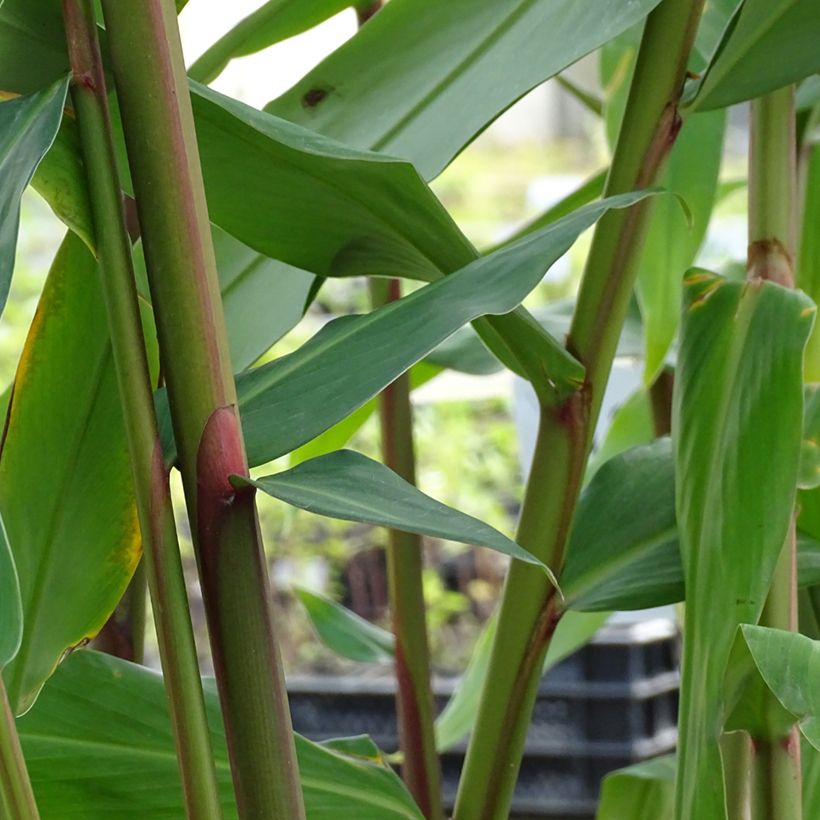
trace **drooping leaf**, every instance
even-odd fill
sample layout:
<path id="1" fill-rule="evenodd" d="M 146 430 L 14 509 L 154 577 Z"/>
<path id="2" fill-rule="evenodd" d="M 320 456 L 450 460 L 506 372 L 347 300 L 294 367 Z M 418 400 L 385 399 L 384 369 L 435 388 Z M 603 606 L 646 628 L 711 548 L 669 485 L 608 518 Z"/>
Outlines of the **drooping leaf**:
<path id="1" fill-rule="evenodd" d="M 315 336 L 295 352 L 237 377 L 237 387 L 249 461 L 252 466 L 262 464 L 296 449 L 353 412 L 468 321 L 489 313 L 501 314 L 512 310 L 542 278 L 544 271 L 568 249 L 576 237 L 610 207 L 628 206 L 646 194 L 637 193 L 612 198 L 586 207 L 561 220 L 487 256 L 384 307 L 365 315 L 341 317 L 324 326 Z M 166 400 L 161 394 L 159 412 L 166 456 L 171 462 L 175 459 Z M 352 368 L 357 373 L 357 379 L 346 378 Z"/>
<path id="2" fill-rule="evenodd" d="M 609 773 L 602 781 L 600 801 L 595 820 L 671 820 L 674 814 L 674 792 L 676 764 L 674 754 L 649 760 Z"/>
<path id="3" fill-rule="evenodd" d="M 392 0 L 360 32 L 267 108 L 274 113 L 356 146 L 410 159 L 428 180 L 437 175 L 472 138 L 527 91 L 556 74 L 647 15 L 658 0 L 623 3 L 612 0 L 593 0 L 570 4 L 546 0 L 524 0 L 518 3 L 476 3 L 471 0 Z M 498 66 L 515 66 L 515 70 L 499 71 Z"/>
<path id="4" fill-rule="evenodd" d="M 109 820 L 114 817 L 126 820 L 185 820 L 185 811 L 167 705 L 167 697 L 161 677 L 153 671 L 100 653 L 83 650 L 73 653 L 49 681 L 35 707 L 17 723 L 42 820 Z M 377 820 L 418 819 L 422 818 L 397 776 L 387 767 L 360 756 L 351 757 L 296 736 L 297 754 L 308 819 L 313 820 Z M 205 680 L 205 699 L 225 820 L 237 818 L 224 734 L 214 682 Z"/>
<path id="5" fill-rule="evenodd" d="M 392 662 L 394 657 L 394 639 L 392 634 L 362 618 L 347 608 L 324 596 L 303 588 L 296 588 L 294 592 L 305 608 L 313 625 L 322 641 L 338 655 L 359 662 L 384 664 Z"/>
<path id="6" fill-rule="evenodd" d="M 248 484 L 291 505 L 314 513 L 344 520 L 361 522 L 489 548 L 501 553 L 545 568 L 554 584 L 554 578 L 542 562 L 497 530 L 479 520 L 447 506 L 426 495 L 384 465 L 353 451 L 342 450 L 304 462 L 284 472 L 257 479 L 232 478 L 237 485 Z"/>
<path id="7" fill-rule="evenodd" d="M 278 42 L 303 32 L 329 18 L 350 5 L 354 5 L 354 0 L 269 0 L 238 23 L 211 46 L 192 64 L 188 72 L 192 79 L 205 84 L 211 83 L 225 68 L 231 60 L 258 52 Z"/>
<path id="8" fill-rule="evenodd" d="M 0 520 L 0 671 L 16 655 L 22 639 L 23 619 L 19 583 L 13 557 L 9 546 L 5 528 Z"/>
<path id="9" fill-rule="evenodd" d="M 24 618 L 23 640 L 16 658 L 5 668 L 4 675 L 13 709 L 18 713 L 28 708 L 66 650 L 96 634 L 118 602 L 140 557 L 140 539 L 116 379 L 95 262 L 79 238 L 69 233 L 57 254 L 20 360 L 0 462 L 0 508 L 18 571 Z"/>
<path id="10" fill-rule="evenodd" d="M 760 96 L 820 71 L 820 54 L 815 46 L 820 34 L 820 0 L 746 0 L 735 17 L 706 72 L 692 105 L 693 109 L 703 111 L 723 107 Z"/>
<path id="11" fill-rule="evenodd" d="M 459 681 L 458 686 L 435 723 L 437 750 L 443 751 L 453 747 L 465 738 L 472 731 L 489 664 L 497 623 L 497 614 L 493 614 L 484 627 L 477 640 L 467 668 Z M 544 662 L 543 674 L 584 645 L 597 633 L 611 613 L 604 612 L 588 613 L 568 611 L 562 617 L 555 631 Z"/>
<path id="12" fill-rule="evenodd" d="M 637 291 L 640 303 L 645 337 L 645 383 L 651 384 L 664 364 L 667 353 L 676 335 L 681 303 L 683 274 L 693 263 L 705 236 L 716 195 L 726 117 L 724 110 L 691 116 L 674 144 L 664 172 L 662 182 L 663 187 L 681 197 L 687 206 L 689 219 L 674 197 L 661 197 L 653 203 L 639 264 Z"/>
<path id="13" fill-rule="evenodd" d="M 0 312 L 4 309 L 9 290 L 14 263 L 20 213 L 20 200 L 42 158 L 53 142 L 60 124 L 68 85 L 66 77 L 33 94 L 0 102 Z"/>
<path id="14" fill-rule="evenodd" d="M 676 503 L 687 596 L 681 705 L 677 809 L 679 816 L 719 816 L 725 807 L 722 766 L 717 744 L 721 717 L 723 680 L 737 625 L 756 622 L 765 601 L 774 567 L 786 536 L 796 489 L 802 422 L 802 355 L 815 310 L 806 296 L 769 282 L 732 282 L 705 272 L 694 272 L 686 277 L 682 341 L 678 359 L 673 423 L 676 467 Z"/>

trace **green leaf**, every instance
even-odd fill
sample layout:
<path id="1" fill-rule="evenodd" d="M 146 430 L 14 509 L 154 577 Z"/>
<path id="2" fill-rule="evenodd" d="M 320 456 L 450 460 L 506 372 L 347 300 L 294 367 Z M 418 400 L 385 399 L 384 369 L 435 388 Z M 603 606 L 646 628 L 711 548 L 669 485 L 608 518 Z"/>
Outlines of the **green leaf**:
<path id="1" fill-rule="evenodd" d="M 641 193 L 618 196 L 590 205 L 475 262 L 392 303 L 366 315 L 342 317 L 331 322 L 295 352 L 237 377 L 237 387 L 249 461 L 252 466 L 263 464 L 296 449 L 356 410 L 468 321 L 489 313 L 500 314 L 511 311 L 541 280 L 546 269 L 568 249 L 576 237 L 610 207 L 627 207 L 647 194 Z M 166 397 L 160 393 L 158 410 L 167 460 L 175 459 Z M 340 378 L 352 368 L 358 378 Z M 395 328 L 402 327 L 402 334 L 397 336 Z"/>
<path id="2" fill-rule="evenodd" d="M 0 511 L 6 526 L 19 577 L 25 626 L 20 651 L 4 672 L 12 708 L 18 713 L 28 708 L 66 650 L 96 634 L 118 602 L 140 557 L 140 538 L 119 399 L 106 320 L 95 262 L 79 239 L 70 233 L 60 248 L 47 281 L 19 364 L 0 461 Z"/>
<path id="3" fill-rule="evenodd" d="M 813 489 L 820 486 L 820 385 L 814 385 L 805 387 L 803 435 L 801 449 L 798 485 L 801 489 Z"/>
<path id="4" fill-rule="evenodd" d="M 498 531 L 477 519 L 449 507 L 426 495 L 384 465 L 356 452 L 343 450 L 303 462 L 287 471 L 257 479 L 249 479 L 237 476 L 231 478 L 236 485 L 250 485 L 293 506 L 321 515 L 344 520 L 360 522 L 485 547 L 545 569 L 555 585 L 555 580 L 548 568 L 538 559 Z"/>
<path id="5" fill-rule="evenodd" d="M 185 811 L 167 705 L 167 696 L 161 676 L 145 668 L 99 653 L 84 650 L 73 653 L 50 680 L 34 708 L 17 723 L 42 820 L 145 820 L 185 820 Z M 396 820 L 400 818 L 420 820 L 421 816 L 395 772 L 362 756 L 351 757 L 296 736 L 297 754 L 309 820 Z M 237 818 L 224 734 L 214 682 L 205 680 L 205 699 L 225 820 Z"/>
<path id="6" fill-rule="evenodd" d="M 682 816 L 721 816 L 724 806 L 722 767 L 718 746 L 723 680 L 737 625 L 758 620 L 791 518 L 797 479 L 803 414 L 802 357 L 815 310 L 807 296 L 769 282 L 732 282 L 706 272 L 692 272 L 686 277 L 682 342 L 677 365 L 674 413 L 677 512 L 687 595 L 679 746 L 678 813 Z"/>
<path id="7" fill-rule="evenodd" d="M 701 111 L 719 108 L 757 97 L 804 78 L 820 70 L 820 51 L 816 46 L 820 33 L 820 0 L 746 0 L 735 17 L 705 74 L 691 107 Z"/>
<path id="8" fill-rule="evenodd" d="M 715 200 L 720 167 L 726 116 L 724 111 L 691 116 L 675 143 L 664 172 L 662 186 L 681 197 L 686 204 L 690 215 L 689 220 L 675 197 L 658 198 L 653 204 L 639 264 L 637 291 L 641 308 L 645 338 L 645 384 L 652 384 L 663 365 L 669 349 L 677 333 L 681 302 L 683 274 L 693 263 L 704 238 Z"/>
<path id="9" fill-rule="evenodd" d="M 274 0 L 269 0 L 242 20 L 203 53 L 191 66 L 188 72 L 190 77 L 199 82 L 208 84 L 218 77 L 232 59 L 253 54 L 283 40 L 303 32 L 315 26 L 351 5 L 356 4 L 353 0 Z"/>
<path id="10" fill-rule="evenodd" d="M 9 546 L 5 528 L 0 520 L 0 671 L 16 654 L 21 644 L 23 625 L 23 617 L 19 583 L 13 557 Z"/>
<path id="11" fill-rule="evenodd" d="M 69 62 L 66 52 L 66 41 L 60 5 L 52 0 L 5 0 L 0 6 L 0 90 L 22 94 L 35 92 L 65 76 L 69 69 Z"/>
<path id="12" fill-rule="evenodd" d="M 384 664 L 392 662 L 394 657 L 394 638 L 392 634 L 362 618 L 343 606 L 325 596 L 298 587 L 293 590 L 306 610 L 321 640 L 338 655 L 359 662 Z"/>
<path id="13" fill-rule="evenodd" d="M 469 734 L 473 727 L 490 660 L 498 615 L 494 613 L 485 625 L 477 640 L 467 668 L 462 676 L 454 693 L 437 719 L 435 725 L 437 750 L 443 751 L 455 746 Z M 569 611 L 564 613 L 555 631 L 544 662 L 542 673 L 546 674 L 549 670 L 589 641 L 603 625 L 611 613 L 606 612 L 586 613 Z"/>
<path id="14" fill-rule="evenodd" d="M 20 214 L 20 200 L 42 158 L 53 142 L 60 124 L 69 81 L 64 78 L 49 87 L 30 95 L 0 102 L 0 313 L 4 307 L 8 295 L 13 269 Z"/>
<path id="15" fill-rule="evenodd" d="M 775 696 L 783 708 L 795 718 L 803 735 L 815 749 L 820 750 L 820 694 L 816 684 L 820 670 L 820 643 L 797 633 L 746 624 L 739 628 L 759 672 L 769 689 Z"/>
<path id="16" fill-rule="evenodd" d="M 600 801 L 595 820 L 671 820 L 674 814 L 674 791 L 676 766 L 674 754 L 641 762 L 607 774 L 602 782 Z"/>
<path id="17" fill-rule="evenodd" d="M 481 130 L 527 91 L 556 74 L 647 15 L 658 0 L 639 0 L 633 3 L 614 3 L 609 0 L 587 0 L 581 3 L 557 3 L 552 0 L 526 0 L 516 3 L 476 3 L 472 0 L 392 0 L 360 32 L 267 108 L 274 113 L 355 146 L 411 160 L 428 180 L 438 174 Z M 501 65 L 514 70 L 498 70 Z"/>
<path id="18" fill-rule="evenodd" d="M 645 608 L 683 600 L 684 594 L 675 511 L 674 464 L 670 439 L 661 439 L 651 444 L 634 448 L 611 459 L 600 468 L 582 494 L 576 513 L 561 578 L 562 589 L 569 607 L 586 611 Z"/>
<path id="19" fill-rule="evenodd" d="M 797 286 L 810 296 L 816 303 L 820 302 L 820 232 L 816 229 L 820 221 L 820 143 L 805 148 L 804 156 L 801 160 L 802 170 L 804 174 L 804 191 L 801 233 L 796 275 Z M 816 323 L 807 346 L 805 365 L 805 377 L 807 382 L 820 382 L 820 328 Z"/>

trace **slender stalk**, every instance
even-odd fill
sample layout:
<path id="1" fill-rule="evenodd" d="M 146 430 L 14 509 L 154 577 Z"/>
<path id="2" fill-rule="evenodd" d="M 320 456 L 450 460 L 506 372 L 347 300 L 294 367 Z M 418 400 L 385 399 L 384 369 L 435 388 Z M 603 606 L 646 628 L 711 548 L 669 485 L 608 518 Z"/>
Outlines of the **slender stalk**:
<path id="1" fill-rule="evenodd" d="M 5 816 L 18 820 L 39 820 L 39 815 L 16 729 L 14 716 L 11 710 L 2 676 L 0 673 L 0 809 L 5 809 Z"/>
<path id="2" fill-rule="evenodd" d="M 422 579 L 422 544 L 419 535 L 390 529 L 387 556 L 390 605 L 396 643 L 397 709 L 401 747 L 403 753 L 402 776 L 426 818 L 443 818 L 440 763 L 435 749 L 434 702 L 430 682 L 431 674 Z M 386 464 L 408 482 L 416 484 L 412 412 L 408 374 L 403 374 L 382 392 L 379 402 L 383 456 Z M 374 308 L 401 297 L 399 280 L 386 280 L 371 280 L 371 296 Z"/>
<path id="3" fill-rule="evenodd" d="M 126 230 L 120 182 L 118 178 L 105 85 L 92 0 L 63 0 L 63 11 L 74 80 L 72 88 L 95 227 L 102 286 L 125 425 L 143 545 L 143 561 L 151 595 L 188 817 L 209 820 L 222 816 L 196 652 L 166 470 L 163 464 L 133 270 L 130 239 Z M 145 580 L 131 586 L 131 611 L 145 604 Z"/>
<path id="4" fill-rule="evenodd" d="M 304 811 L 281 661 L 274 629 L 270 586 L 252 490 L 235 490 L 229 479 L 232 474 L 247 475 L 248 469 L 237 404 L 193 120 L 174 5 L 170 0 L 144 0 L 138 3 L 104 0 L 103 8 L 142 233 L 181 472 L 194 539 L 240 817 L 300 819 Z"/>
<path id="5" fill-rule="evenodd" d="M 654 431 L 656 437 L 671 436 L 672 418 L 672 406 L 674 382 L 674 371 L 668 367 L 664 367 L 648 391 L 651 405 Z"/>
<path id="6" fill-rule="evenodd" d="M 797 221 L 796 192 L 796 153 L 794 87 L 789 86 L 752 101 L 749 164 L 749 243 L 747 269 L 747 277 L 771 280 L 787 287 L 794 287 L 794 258 Z M 756 740 L 754 761 L 755 777 L 768 803 L 756 817 L 777 820 L 798 820 L 802 817 L 800 743 L 798 728 L 794 724 L 786 735 Z M 797 629 L 796 526 L 793 519 L 775 571 L 771 588 L 760 621 L 762 625 L 792 631 Z"/>
<path id="7" fill-rule="evenodd" d="M 144 646 L 145 642 L 147 583 L 145 562 L 141 559 L 120 602 L 115 610 L 109 617 L 103 628 L 94 639 L 92 645 L 96 649 L 131 662 L 140 664 L 144 663 Z M 143 539 L 143 551 L 149 549 Z"/>
<path id="8" fill-rule="evenodd" d="M 753 750 L 751 739 L 747 732 L 738 731 L 724 734 L 721 738 L 720 742 L 725 768 L 726 792 L 726 820 L 751 820 L 751 784 L 750 777 L 752 769 L 751 765 Z"/>
<path id="9" fill-rule="evenodd" d="M 586 366 L 585 387 L 558 407 L 542 407 L 535 453 L 516 540 L 559 572 L 595 424 L 636 275 L 636 263 L 648 211 L 646 204 L 608 213 L 599 221 L 594 235 L 567 344 L 569 350 Z M 561 612 L 556 592 L 542 573 L 515 561 L 508 574 L 487 678 L 458 793 L 455 820 L 486 820 L 507 818 L 544 657 Z M 647 19 L 624 118 L 606 186 L 606 196 L 637 189 L 654 183 L 679 129 L 678 103 L 702 2 L 687 0 L 664 0 Z"/>

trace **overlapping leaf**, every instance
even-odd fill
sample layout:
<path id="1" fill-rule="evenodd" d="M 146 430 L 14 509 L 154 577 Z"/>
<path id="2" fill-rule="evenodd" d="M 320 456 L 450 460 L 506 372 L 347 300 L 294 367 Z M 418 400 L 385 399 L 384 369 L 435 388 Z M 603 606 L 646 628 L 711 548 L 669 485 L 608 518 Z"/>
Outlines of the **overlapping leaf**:
<path id="1" fill-rule="evenodd" d="M 34 708 L 17 723 L 42 820 L 110 820 L 113 816 L 125 820 L 184 820 L 185 810 L 167 704 L 167 697 L 161 677 L 152 671 L 103 654 L 82 650 L 68 658 L 49 682 Z M 353 817 L 363 820 L 418 820 L 421 816 L 395 773 L 372 757 L 347 755 L 296 736 L 297 756 L 309 820 L 348 820 Z M 226 820 L 237 817 L 223 728 L 214 682 L 205 680 L 205 696 L 221 798 Z"/>
<path id="2" fill-rule="evenodd" d="M 16 655 L 22 639 L 23 619 L 19 583 L 13 557 L 9 546 L 5 528 L 0 520 L 0 671 Z"/>
<path id="3" fill-rule="evenodd" d="M 599 806 L 596 815 L 596 820 L 669 820 L 673 817 L 675 773 L 675 759 L 673 754 L 639 763 L 610 773 L 603 779 Z"/>
<path id="4" fill-rule="evenodd" d="M 24 618 L 23 638 L 19 653 L 3 672 L 13 707 L 18 713 L 26 709 L 67 649 L 96 634 L 115 607 L 132 574 L 140 555 L 140 541 L 118 392 L 95 261 L 80 240 L 70 233 L 59 251 L 46 284 L 19 365 L 0 462 L 0 513 L 4 519 L 18 572 Z"/>
<path id="5" fill-rule="evenodd" d="M 738 623 L 756 623 L 768 591 L 772 573 L 786 536 L 796 488 L 803 413 L 802 380 L 803 349 L 814 317 L 814 307 L 806 296 L 768 282 L 734 283 L 704 272 L 694 272 L 686 278 L 683 335 L 677 370 L 674 414 L 677 512 L 687 595 L 683 672 L 677 808 L 678 816 L 720 816 L 724 809 L 722 766 L 717 744 L 721 717 L 723 676 Z"/>

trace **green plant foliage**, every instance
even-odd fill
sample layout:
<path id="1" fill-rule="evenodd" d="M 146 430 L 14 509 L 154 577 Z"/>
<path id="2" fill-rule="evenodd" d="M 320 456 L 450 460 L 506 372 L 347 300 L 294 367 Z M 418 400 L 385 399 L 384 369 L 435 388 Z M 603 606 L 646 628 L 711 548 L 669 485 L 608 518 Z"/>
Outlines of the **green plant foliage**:
<path id="1" fill-rule="evenodd" d="M 352 451 L 342 450 L 312 459 L 284 472 L 254 480 L 237 477 L 231 479 L 238 485 L 250 485 L 289 504 L 321 515 L 382 526 L 489 548 L 501 553 L 545 568 L 554 584 L 555 579 L 543 563 L 506 536 L 477 519 L 446 506 L 426 495 L 382 464 Z"/>
<path id="2" fill-rule="evenodd" d="M 0 671 L 16 654 L 22 641 L 23 619 L 19 583 L 12 553 L 9 546 L 5 528 L 0 520 Z"/>
<path id="3" fill-rule="evenodd" d="M 303 588 L 296 588 L 294 592 L 305 608 L 316 631 L 323 642 L 338 655 L 359 662 L 384 664 L 393 662 L 394 657 L 394 638 L 392 634 L 362 618 L 347 608 L 324 596 Z"/>
<path id="4" fill-rule="evenodd" d="M 68 85 L 67 79 L 62 79 L 39 92 L 0 103 L 0 313 L 5 305 L 11 281 L 20 216 L 20 200 L 38 165 L 54 140 L 59 128 Z"/>
<path id="5" fill-rule="evenodd" d="M 664 364 L 667 353 L 676 335 L 681 303 L 683 274 L 693 263 L 704 238 L 716 196 L 726 118 L 724 110 L 691 117 L 677 139 L 670 156 L 662 180 L 663 187 L 681 197 L 686 205 L 688 217 L 675 197 L 660 197 L 653 203 L 640 262 L 637 291 L 640 303 L 646 344 L 644 362 L 646 383 L 651 384 Z"/>
<path id="6" fill-rule="evenodd" d="M 803 201 L 803 217 L 796 275 L 797 284 L 817 303 L 820 298 L 820 232 L 816 229 L 820 221 L 820 143 L 804 147 L 805 194 Z M 820 329 L 815 324 L 807 347 L 805 367 L 805 377 L 808 382 L 820 382 Z"/>
<path id="7" fill-rule="evenodd" d="M 354 0 L 269 0 L 243 19 L 202 54 L 189 68 L 189 77 L 201 83 L 210 83 L 221 73 L 232 59 L 256 53 L 280 41 L 296 35 L 322 22 L 347 7 L 354 4 Z"/>
<path id="8" fill-rule="evenodd" d="M 568 5 L 548 0 L 526 0 L 520 3 L 476 3 L 472 0 L 392 0 L 358 34 L 294 86 L 290 91 L 267 106 L 269 111 L 351 144 L 411 160 L 428 180 L 438 174 L 467 143 L 519 97 L 641 19 L 657 4 L 657 0 L 642 0 L 629 4 L 595 0 Z M 517 71 L 498 71 L 498 65 L 517 64 Z M 518 59 L 523 52 L 531 56 L 525 62 Z"/>
<path id="9" fill-rule="evenodd" d="M 680 727 L 681 735 L 677 796 L 679 816 L 721 816 L 724 809 L 724 789 L 719 742 L 723 678 L 736 629 L 739 623 L 754 623 L 759 616 L 789 524 L 797 480 L 802 423 L 802 355 L 815 310 L 806 296 L 767 282 L 731 282 L 701 270 L 686 276 L 682 343 L 677 367 L 673 428 L 675 432 L 676 502 L 687 595 Z"/>
<path id="10" fill-rule="evenodd" d="M 137 820 L 183 820 L 185 813 L 162 677 L 152 671 L 103 654 L 82 650 L 69 657 L 49 682 L 34 708 L 17 724 L 43 820 L 109 820 L 113 817 Z M 387 766 L 366 756 L 352 757 L 297 737 L 297 752 L 308 820 L 389 820 L 400 818 L 418 820 L 421 816 L 396 775 Z M 236 818 L 225 740 L 213 681 L 205 680 L 205 695 L 217 772 L 226 820 Z"/>
<path id="11" fill-rule="evenodd" d="M 95 635 L 119 601 L 140 557 L 140 539 L 117 387 L 95 261 L 78 238 L 69 233 L 56 257 L 19 364 L 0 461 L 0 504 L 19 578 L 24 618 L 23 642 L 15 659 L 6 667 L 4 675 L 10 700 L 17 714 L 28 708 L 66 650 Z"/>
<path id="12" fill-rule="evenodd" d="M 704 77 L 692 105 L 693 109 L 704 111 L 723 107 L 759 96 L 800 80 L 820 70 L 820 55 L 816 46 L 820 31 L 820 2 L 816 0 L 746 0 L 732 21 Z"/>
<path id="13" fill-rule="evenodd" d="M 295 352 L 262 367 L 239 375 L 237 385 L 249 462 L 254 467 L 292 451 L 346 417 L 468 321 L 489 313 L 499 314 L 511 311 L 541 279 L 545 270 L 567 250 L 578 235 L 610 207 L 627 207 L 647 194 L 636 193 L 619 196 L 590 205 L 553 224 L 476 261 L 457 272 L 428 285 L 399 300 L 366 315 L 342 317 L 327 324 L 315 336 Z M 175 460 L 167 405 L 160 395 L 159 415 L 166 457 Z M 339 375 L 354 366 L 358 378 L 338 380 Z M 577 370 L 563 369 L 562 374 L 565 383 L 577 377 Z M 400 338 L 395 333 L 396 325 L 405 329 Z"/>
<path id="14" fill-rule="evenodd" d="M 670 755 L 639 763 L 613 772 L 605 776 L 602 783 L 600 802 L 595 820 L 668 820 L 673 816 L 675 773 L 675 757 Z"/>

